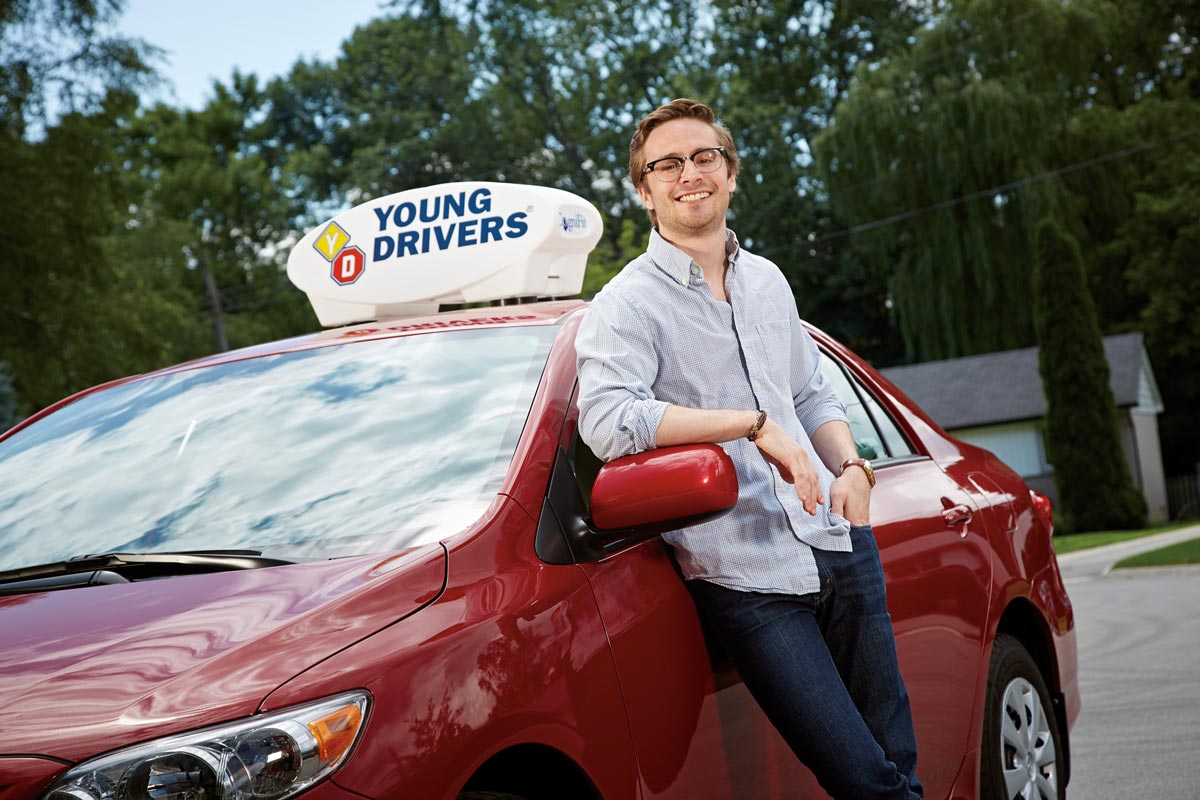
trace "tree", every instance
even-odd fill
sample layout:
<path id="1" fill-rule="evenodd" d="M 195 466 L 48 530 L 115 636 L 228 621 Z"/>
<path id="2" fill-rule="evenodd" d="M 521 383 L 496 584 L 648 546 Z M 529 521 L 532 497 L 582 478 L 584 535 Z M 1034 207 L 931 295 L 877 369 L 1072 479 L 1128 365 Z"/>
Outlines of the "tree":
<path id="1" fill-rule="evenodd" d="M 954 357 L 1028 345 L 1034 337 L 1028 301 L 1035 223 L 1068 203 L 1058 182 L 1020 180 L 1043 175 L 1061 163 L 1061 135 L 1072 111 L 1086 101 L 1079 84 L 1101 48 L 1105 7 L 1103 1 L 1062 3 L 1057 0 L 982 0 L 955 4 L 906 51 L 870 66 L 860 64 L 855 86 L 835 112 L 834 121 L 814 142 L 835 213 L 851 225 L 859 246 L 893 270 L 889 286 L 908 357 L 920 360 Z"/>
<path id="2" fill-rule="evenodd" d="M 1038 226 L 1035 289 L 1036 327 L 1039 345 L 1038 363 L 1047 405 L 1045 428 L 1047 454 L 1052 464 L 1060 502 L 1059 527 L 1065 531 L 1139 528 L 1145 523 L 1146 503 L 1132 482 L 1119 442 L 1116 410 L 1110 386 L 1100 328 L 1077 241 L 1049 218 Z"/>
<path id="3" fill-rule="evenodd" d="M 312 325 L 303 297 L 292 289 L 285 276 L 286 247 L 279 246 L 296 238 L 295 227 L 304 219 L 307 203 L 292 191 L 292 183 L 279 160 L 279 152 L 263 144 L 265 96 L 254 77 L 235 74 L 229 85 L 216 83 L 212 100 L 200 111 L 180 110 L 160 105 L 134 116 L 121 129 L 120 157 L 127 166 L 125 175 L 134 197 L 131 218 L 113 240 L 129 260 L 144 262 L 146 269 L 172 274 L 189 295 L 197 322 L 204 320 L 212 333 L 194 356 L 296 334 Z"/>
<path id="4" fill-rule="evenodd" d="M 157 57 L 160 51 L 139 40 L 112 35 L 105 31 L 122 10 L 124 0 L 8 0 L 0 4 L 0 125 L 16 138 L 25 138 L 31 127 L 38 133 L 59 113 L 95 113 L 109 90 L 135 91 L 156 80 L 147 60 Z"/>
<path id="5" fill-rule="evenodd" d="M 700 86 L 701 97 L 712 97 L 736 135 L 744 166 L 731 207 L 731 221 L 746 246 L 774 260 L 789 278 L 802 316 L 875 360 L 895 361 L 902 353 L 891 330 L 887 291 L 891 261 L 859 257 L 854 242 L 843 238 L 823 239 L 826 233 L 846 226 L 830 206 L 822 177 L 814 160 L 814 143 L 850 90 L 858 64 L 886 57 L 900 48 L 933 16 L 932 3 L 885 0 L 717 0 L 713 5 L 714 80 Z"/>
<path id="6" fill-rule="evenodd" d="M 8 365 L 0 361 L 0 433 L 9 429 L 20 420 L 17 410 L 16 394 Z"/>

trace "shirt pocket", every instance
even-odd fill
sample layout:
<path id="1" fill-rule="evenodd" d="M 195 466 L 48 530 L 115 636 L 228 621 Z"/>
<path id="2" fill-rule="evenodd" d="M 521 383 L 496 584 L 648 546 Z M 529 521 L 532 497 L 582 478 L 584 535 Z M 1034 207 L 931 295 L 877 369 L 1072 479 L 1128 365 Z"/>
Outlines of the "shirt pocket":
<path id="1" fill-rule="evenodd" d="M 755 323 L 755 339 L 753 348 L 758 354 L 764 373 L 764 377 L 776 386 L 785 389 L 790 385 L 792 338 L 790 321 L 786 319 L 776 319 Z"/>

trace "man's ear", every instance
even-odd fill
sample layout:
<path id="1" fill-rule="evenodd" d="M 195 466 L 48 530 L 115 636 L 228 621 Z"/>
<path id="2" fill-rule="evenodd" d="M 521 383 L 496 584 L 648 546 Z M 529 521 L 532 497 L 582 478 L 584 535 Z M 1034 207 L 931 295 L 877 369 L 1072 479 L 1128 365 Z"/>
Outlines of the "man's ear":
<path id="1" fill-rule="evenodd" d="M 728 187 L 731 194 L 736 191 L 736 172 L 731 172 L 731 173 L 728 179 Z"/>
<path id="2" fill-rule="evenodd" d="M 646 186 L 644 181 L 635 187 L 642 202 L 645 208 L 651 211 L 655 210 L 652 197 Z"/>

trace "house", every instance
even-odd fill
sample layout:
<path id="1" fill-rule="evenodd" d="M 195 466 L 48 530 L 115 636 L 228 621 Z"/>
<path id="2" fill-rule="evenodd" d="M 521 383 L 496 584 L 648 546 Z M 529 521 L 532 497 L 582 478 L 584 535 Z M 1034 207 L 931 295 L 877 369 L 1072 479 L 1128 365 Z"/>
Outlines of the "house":
<path id="1" fill-rule="evenodd" d="M 1046 403 L 1038 370 L 1036 347 L 890 368 L 880 371 L 917 402 L 943 428 L 959 439 L 991 450 L 1035 488 L 1056 500 L 1052 465 L 1047 462 L 1042 429 Z M 1140 332 L 1104 337 L 1103 344 L 1110 371 L 1110 384 L 1118 411 L 1120 439 L 1133 481 L 1146 498 L 1150 521 L 1159 522 L 1168 519 L 1168 506 L 1157 419 L 1164 407 Z"/>

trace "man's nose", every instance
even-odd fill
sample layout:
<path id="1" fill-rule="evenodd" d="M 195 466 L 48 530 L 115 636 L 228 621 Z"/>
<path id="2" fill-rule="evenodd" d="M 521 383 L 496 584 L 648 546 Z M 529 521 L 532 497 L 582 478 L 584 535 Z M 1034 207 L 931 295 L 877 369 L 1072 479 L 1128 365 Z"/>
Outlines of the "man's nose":
<path id="1" fill-rule="evenodd" d="M 696 179 L 702 174 L 694 162 L 691 158 L 686 158 L 681 169 L 680 180 L 683 181 Z M 689 167 L 692 173 L 689 176 Z"/>

